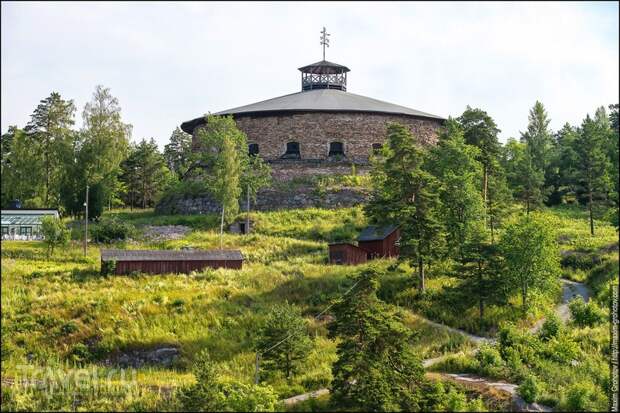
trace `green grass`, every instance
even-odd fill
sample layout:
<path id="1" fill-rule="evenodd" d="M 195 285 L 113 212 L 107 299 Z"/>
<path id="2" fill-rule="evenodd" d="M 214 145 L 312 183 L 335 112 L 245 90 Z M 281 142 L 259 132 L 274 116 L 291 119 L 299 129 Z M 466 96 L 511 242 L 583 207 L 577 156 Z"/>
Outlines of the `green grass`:
<path id="1" fill-rule="evenodd" d="M 281 398 L 327 386 L 331 380 L 330 367 L 336 356 L 336 343 L 328 338 L 325 324 L 312 319 L 315 315 L 351 286 L 347 275 L 364 267 L 335 266 L 327 264 L 327 243 L 336 240 L 354 239 L 367 222 L 361 207 L 334 210 L 314 209 L 252 213 L 254 232 L 249 235 L 224 234 L 224 248 L 239 248 L 246 259 L 243 270 L 207 270 L 186 275 L 99 276 L 99 246 L 91 244 L 85 257 L 78 241 L 59 249 L 47 260 L 44 243 L 2 241 L 2 377 L 16 377 L 21 365 L 75 372 L 82 368 L 93 369 L 103 376 L 111 370 L 104 362 L 130 350 L 174 346 L 179 348 L 181 356 L 172 368 L 144 367 L 137 369 L 137 387 L 125 396 L 111 390 L 107 393 L 112 404 L 99 406 L 97 399 L 85 397 L 82 405 L 102 410 L 125 409 L 178 410 L 169 392 L 194 381 L 189 369 L 198 351 L 208 348 L 223 377 L 250 383 L 254 376 L 254 344 L 257 329 L 272 306 L 285 300 L 299 306 L 308 320 L 314 345 L 311 355 L 290 383 L 277 374 L 266 379 Z M 396 271 L 394 260 L 380 260 L 377 264 L 390 273 L 382 282 L 380 297 L 401 308 L 406 324 L 417 332 L 417 340 L 412 345 L 422 359 L 472 349 L 474 345 L 460 336 L 426 324 L 417 314 L 457 327 L 477 332 L 475 307 L 458 309 L 441 300 L 444 289 L 458 286 L 458 279 L 445 274 L 446 266 L 436 262 L 429 271 L 427 295 L 419 297 L 411 268 L 402 263 Z M 116 245 L 121 248 L 142 249 L 219 248 L 219 221 L 216 215 L 157 216 L 151 211 L 114 210 L 108 214 L 133 223 L 139 229 L 145 225 L 187 225 L 193 230 L 182 239 L 167 241 L 132 240 Z M 579 239 L 588 234 L 587 220 L 573 211 L 569 218 L 562 210 L 558 215 L 565 246 L 574 250 L 589 245 L 596 250 L 612 243 L 613 228 L 601 225 L 597 237 L 587 242 Z M 3 398 L 3 406 L 66 407 L 69 392 L 54 402 L 39 401 L 40 395 L 27 389 L 9 390 L 13 393 Z M 586 277 L 597 293 L 606 294 L 613 268 L 593 267 Z M 490 334 L 502 322 L 516 319 L 515 306 L 486 309 Z M 539 298 L 529 323 L 553 305 L 553 296 Z M 162 394 L 156 387 L 167 389 Z"/>

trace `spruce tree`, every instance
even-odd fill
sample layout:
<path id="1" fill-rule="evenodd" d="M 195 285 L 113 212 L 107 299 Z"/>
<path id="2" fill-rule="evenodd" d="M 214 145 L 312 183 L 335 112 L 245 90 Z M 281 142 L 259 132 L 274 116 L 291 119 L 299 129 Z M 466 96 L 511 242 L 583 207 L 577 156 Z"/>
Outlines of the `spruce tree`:
<path id="1" fill-rule="evenodd" d="M 553 188 L 548 188 L 551 177 L 551 159 L 553 144 L 552 136 L 549 130 L 549 126 L 550 120 L 542 103 L 537 100 L 534 106 L 530 111 L 528 118 L 529 122 L 526 132 L 522 133 L 520 142 L 525 143 L 528 152 L 528 156 L 531 160 L 531 164 L 530 168 L 537 174 L 542 174 L 545 179 L 542 187 L 535 190 L 544 194 L 550 192 Z"/>
<path id="2" fill-rule="evenodd" d="M 422 364 L 417 356 L 412 353 L 410 343 L 412 336 L 411 331 L 403 325 L 399 317 L 392 308 L 378 299 L 376 294 L 380 275 L 376 268 L 370 267 L 351 277 L 354 284 L 352 291 L 337 302 L 333 309 L 336 320 L 329 325 L 329 337 L 339 339 L 337 350 L 338 359 L 332 366 L 331 402 L 340 408 L 369 411 L 419 411 L 422 403 L 422 387 L 425 383 Z"/>
<path id="3" fill-rule="evenodd" d="M 439 197 L 441 201 L 441 214 L 446 231 L 447 247 L 453 259 L 464 259 L 463 248 L 473 235 L 485 230 L 485 218 L 483 200 L 477 185 L 482 174 L 482 165 L 476 159 L 479 153 L 477 148 L 465 143 L 462 130 L 456 121 L 450 118 L 440 136 L 438 144 L 431 150 L 429 163 L 434 174 L 440 184 L 439 188 Z"/>

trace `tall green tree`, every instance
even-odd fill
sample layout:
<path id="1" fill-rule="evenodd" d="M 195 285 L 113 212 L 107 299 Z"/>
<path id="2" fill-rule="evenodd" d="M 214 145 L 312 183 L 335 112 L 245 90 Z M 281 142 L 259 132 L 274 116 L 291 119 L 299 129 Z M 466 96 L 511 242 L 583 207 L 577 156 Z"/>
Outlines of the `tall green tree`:
<path id="1" fill-rule="evenodd" d="M 24 129 L 27 134 L 32 137 L 31 143 L 35 148 L 35 152 L 42 158 L 43 174 L 43 191 L 42 198 L 45 205 L 50 206 L 58 206 L 60 186 L 63 170 L 59 159 L 63 158 L 62 152 L 66 150 L 68 140 L 72 138 L 71 128 L 74 124 L 75 107 L 72 100 L 65 101 L 58 92 L 52 92 L 49 97 L 42 100 L 34 111 L 29 122 Z"/>
<path id="2" fill-rule="evenodd" d="M 307 322 L 301 315 L 299 309 L 291 305 L 284 303 L 273 308 L 268 315 L 264 325 L 261 329 L 257 343 L 257 351 L 261 352 L 260 356 L 264 363 L 264 367 L 268 370 L 279 370 L 283 372 L 286 378 L 290 380 L 293 374 L 297 372 L 302 363 L 307 357 L 312 347 L 312 342 L 309 336 Z"/>
<path id="3" fill-rule="evenodd" d="M 537 100 L 529 113 L 527 130 L 521 134 L 521 142 L 525 143 L 531 163 L 530 168 L 538 174 L 542 174 L 545 180 L 543 184 L 544 187 L 537 190 L 543 193 L 549 192 L 552 188 L 546 188 L 550 180 L 552 174 L 551 163 L 553 144 L 553 139 L 549 127 L 550 120 L 546 111 L 542 103 Z"/>
<path id="4" fill-rule="evenodd" d="M 351 277 L 354 286 L 350 293 L 339 300 L 332 308 L 336 319 L 329 326 L 329 337 L 339 339 L 337 350 L 338 359 L 332 366 L 331 402 L 340 408 L 369 411 L 418 411 L 423 400 L 422 387 L 425 381 L 422 364 L 417 356 L 413 353 L 409 344 L 412 338 L 412 332 L 402 324 L 402 321 L 393 309 L 378 299 L 376 294 L 380 275 L 376 268 L 370 267 Z"/>
<path id="5" fill-rule="evenodd" d="M 238 128 L 234 120 L 230 115 L 225 117 L 209 115 L 206 118 L 206 125 L 197 132 L 198 150 L 193 152 L 192 164 L 202 166 L 198 175 L 205 183 L 210 193 L 222 206 L 221 232 L 223 232 L 223 224 L 231 221 L 237 214 L 239 210 L 239 200 L 243 189 L 248 190 L 248 197 L 255 197 L 258 190 L 270 182 L 270 169 L 259 157 L 250 157 L 248 153 L 247 136 Z"/>
<path id="6" fill-rule="evenodd" d="M 511 138 L 508 141 L 503 150 L 504 157 L 503 161 L 508 179 L 510 183 L 515 197 L 523 202 L 527 215 L 531 211 L 541 206 L 544 199 L 542 189 L 544 185 L 544 174 L 542 170 L 534 166 L 534 161 L 527 144 L 518 142 Z"/>
<path id="7" fill-rule="evenodd" d="M 577 190 L 577 179 L 578 159 L 577 148 L 578 130 L 566 122 L 561 129 L 555 134 L 555 155 L 554 160 L 558 175 L 556 189 L 558 196 L 566 201 L 571 199 L 576 196 Z"/>
<path id="8" fill-rule="evenodd" d="M 393 123 L 388 125 L 388 139 L 382 150 L 381 156 L 374 157 L 372 161 L 371 179 L 373 188 L 371 198 L 365 208 L 368 215 L 375 222 L 382 224 L 392 223 L 400 225 L 401 237 L 401 256 L 411 260 L 417 265 L 421 289 L 425 290 L 425 264 L 439 253 L 443 245 L 443 227 L 439 218 L 441 203 L 438 195 L 439 184 L 437 180 L 429 171 L 429 165 L 425 164 L 428 157 L 427 150 L 419 146 L 407 128 L 399 124 Z"/>
<path id="9" fill-rule="evenodd" d="M 464 259 L 464 248 L 471 238 L 485 229 L 485 221 L 484 208 L 482 196 L 477 186 L 482 174 L 482 165 L 476 159 L 480 151 L 474 146 L 466 144 L 459 124 L 450 118 L 440 136 L 438 144 L 431 149 L 429 165 L 439 184 L 439 197 L 441 201 L 440 211 L 446 231 L 446 237 L 448 250 L 454 259 Z"/>
<path id="10" fill-rule="evenodd" d="M 127 155 L 132 126 L 123 122 L 118 99 L 113 96 L 108 88 L 98 85 L 95 89 L 91 101 L 86 104 L 83 111 L 83 118 L 84 126 L 82 132 L 84 136 L 79 155 L 84 175 L 84 181 L 90 185 L 101 182 L 105 199 L 111 200 L 115 196 L 114 191 L 118 186 L 118 178 L 121 172 L 120 164 Z"/>
<path id="11" fill-rule="evenodd" d="M 619 116 L 619 104 L 613 104 L 608 106 L 610 110 L 609 117 L 610 130 L 608 135 L 607 152 L 611 167 L 611 171 L 610 175 L 614 186 L 614 192 L 612 196 L 617 208 L 620 202 L 619 196 L 620 192 L 620 143 Z"/>
<path id="12" fill-rule="evenodd" d="M 557 282 L 560 273 L 559 258 L 559 251 L 554 230 L 554 223 L 549 221 L 545 216 L 533 213 L 522 217 L 506 227 L 500 244 L 500 248 L 506 264 L 505 276 L 512 286 L 520 291 L 522 300 L 522 312 L 525 317 L 529 303 L 528 299 L 533 291 L 544 291 Z"/>
<path id="13" fill-rule="evenodd" d="M 485 330 L 485 308 L 491 305 L 502 305 L 507 302 L 510 289 L 503 271 L 504 270 L 502 257 L 497 245 L 487 243 L 484 238 L 473 239 L 465 245 L 464 259 L 460 260 L 457 269 L 462 282 L 455 288 L 458 292 L 457 296 L 459 301 L 456 305 L 468 304 L 474 300 L 478 307 L 479 329 L 481 333 Z"/>
<path id="14" fill-rule="evenodd" d="M 142 204 L 142 207 L 153 206 L 156 200 L 166 187 L 172 183 L 176 178 L 166 165 L 165 159 L 158 149 L 156 142 L 152 138 L 148 141 L 144 139 L 137 144 L 130 146 L 129 155 L 121 164 L 122 173 L 120 178 L 124 185 L 130 192 L 128 192 L 126 202 L 131 204 L 135 203 Z"/>
<path id="15" fill-rule="evenodd" d="M 605 128 L 605 124 L 600 121 L 592 120 L 588 114 L 582 123 L 576 143 L 576 150 L 578 163 L 576 167 L 576 173 L 578 181 L 587 194 L 591 235 L 594 235 L 594 220 L 593 205 L 596 200 L 606 197 L 612 186 L 609 173 L 612 168 L 606 153 L 605 143 L 609 132 Z"/>
<path id="16" fill-rule="evenodd" d="M 184 132 L 178 127 L 172 132 L 169 143 L 165 145 L 163 155 L 166 161 L 168 168 L 177 175 L 178 179 L 182 179 L 189 168 L 191 164 L 192 152 L 192 136 Z"/>
<path id="17" fill-rule="evenodd" d="M 501 145 L 498 139 L 498 134 L 500 131 L 492 118 L 484 111 L 477 108 L 473 109 L 467 105 L 466 111 L 456 120 L 460 123 L 463 130 L 466 143 L 476 146 L 480 149 L 478 160 L 483 164 L 483 172 L 481 190 L 485 206 L 488 201 L 488 187 L 489 175 L 492 174 L 497 166 L 497 162 Z"/>

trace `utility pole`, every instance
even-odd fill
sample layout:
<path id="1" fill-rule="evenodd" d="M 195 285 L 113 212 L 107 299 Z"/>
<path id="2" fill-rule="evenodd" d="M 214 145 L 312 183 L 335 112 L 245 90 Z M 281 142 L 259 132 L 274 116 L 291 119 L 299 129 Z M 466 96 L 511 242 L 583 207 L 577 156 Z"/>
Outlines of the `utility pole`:
<path id="1" fill-rule="evenodd" d="M 249 235 L 250 229 L 250 186 L 248 183 L 247 190 L 246 209 L 246 222 L 245 233 Z"/>
<path id="2" fill-rule="evenodd" d="M 221 226 L 220 229 L 220 250 L 224 249 L 223 248 L 223 235 L 224 221 L 225 207 L 223 203 L 222 205 Z"/>
<path id="3" fill-rule="evenodd" d="M 87 183 L 86 188 L 86 200 L 84 204 L 85 208 L 85 231 L 83 247 L 84 249 L 84 255 L 87 255 L 88 230 L 88 205 L 89 191 L 89 187 Z"/>

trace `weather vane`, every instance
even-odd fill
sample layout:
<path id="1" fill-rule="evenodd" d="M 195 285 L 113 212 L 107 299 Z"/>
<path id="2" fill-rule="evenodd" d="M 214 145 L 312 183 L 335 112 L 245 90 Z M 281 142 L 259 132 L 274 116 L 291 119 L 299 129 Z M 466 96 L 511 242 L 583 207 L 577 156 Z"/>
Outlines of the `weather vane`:
<path id="1" fill-rule="evenodd" d="M 323 29 L 321 32 L 321 43 L 320 43 L 323 47 L 323 60 L 325 60 L 325 48 L 326 46 L 329 47 L 329 40 L 328 36 L 330 36 L 331 35 L 326 32 L 326 28 L 324 26 Z"/>

